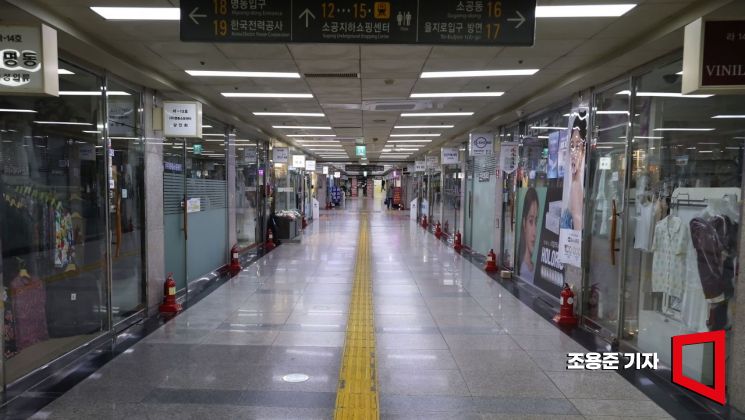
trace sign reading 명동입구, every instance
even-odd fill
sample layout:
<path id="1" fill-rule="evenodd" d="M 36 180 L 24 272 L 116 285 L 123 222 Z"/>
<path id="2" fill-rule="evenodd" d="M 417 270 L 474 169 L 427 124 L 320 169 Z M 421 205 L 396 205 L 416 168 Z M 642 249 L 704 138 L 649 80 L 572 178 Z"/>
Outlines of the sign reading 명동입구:
<path id="1" fill-rule="evenodd" d="M 0 94 L 19 95 L 47 95 L 58 96 L 59 92 L 58 60 L 57 53 L 57 32 L 44 24 L 28 26 L 4 25 L 0 26 Z"/>

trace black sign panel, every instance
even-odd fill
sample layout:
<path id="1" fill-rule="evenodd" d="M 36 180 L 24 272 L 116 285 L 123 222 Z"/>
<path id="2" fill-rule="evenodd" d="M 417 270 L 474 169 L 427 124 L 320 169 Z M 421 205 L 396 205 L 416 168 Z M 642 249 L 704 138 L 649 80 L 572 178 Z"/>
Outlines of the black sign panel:
<path id="1" fill-rule="evenodd" d="M 182 41 L 225 42 L 292 42 L 292 5 L 290 0 L 180 0 L 180 37 Z"/>
<path id="2" fill-rule="evenodd" d="M 369 173 L 376 172 L 380 172 L 384 171 L 384 167 L 381 165 L 359 165 L 349 164 L 344 166 L 345 172 L 362 172 L 366 171 Z"/>
<path id="3" fill-rule="evenodd" d="M 418 43 L 427 44 L 488 45 L 523 45 L 528 46 L 533 45 L 534 37 L 536 0 L 525 1 L 521 0 L 496 0 L 472 1 L 463 1 L 431 2 L 420 1 L 419 18 L 419 32 Z"/>
<path id="4" fill-rule="evenodd" d="M 445 0 L 441 1 L 411 0 L 365 1 L 351 0 L 181 0 L 181 41 L 226 42 L 366 43 L 391 44 L 436 44 L 500 46 L 505 45 L 531 46 L 534 40 L 536 0 Z"/>

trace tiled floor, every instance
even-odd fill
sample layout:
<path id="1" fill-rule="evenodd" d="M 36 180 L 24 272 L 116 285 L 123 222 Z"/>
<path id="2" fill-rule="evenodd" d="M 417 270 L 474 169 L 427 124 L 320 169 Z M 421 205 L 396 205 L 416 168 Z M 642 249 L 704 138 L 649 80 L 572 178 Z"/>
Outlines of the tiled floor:
<path id="1" fill-rule="evenodd" d="M 378 203 L 349 199 L 347 211 L 331 211 L 308 227 L 301 243 L 285 243 L 36 414 L 34 418 L 71 419 L 332 418 L 354 269 L 360 210 L 369 211 L 381 418 L 410 419 L 559 419 L 670 418 L 663 410 L 614 372 L 566 372 L 566 351 L 583 351 L 582 347 L 532 311 L 470 263 L 409 221 L 407 213 L 379 211 Z M 285 383 L 282 376 L 299 372 L 311 377 L 304 383 Z"/>

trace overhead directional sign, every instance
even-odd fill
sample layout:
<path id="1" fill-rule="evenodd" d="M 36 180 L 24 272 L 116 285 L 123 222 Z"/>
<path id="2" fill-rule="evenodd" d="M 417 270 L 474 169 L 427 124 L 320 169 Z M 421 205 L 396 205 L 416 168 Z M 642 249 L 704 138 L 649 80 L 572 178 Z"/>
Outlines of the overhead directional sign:
<path id="1" fill-rule="evenodd" d="M 365 171 L 370 172 L 380 172 L 384 171 L 384 167 L 381 165 L 365 165 L 349 164 L 345 166 L 345 172 L 361 172 Z"/>
<path id="2" fill-rule="evenodd" d="M 201 42 L 276 42 L 413 44 L 481 45 L 496 46 L 504 45 L 529 46 L 534 43 L 536 0 L 443 0 L 439 1 L 415 0 L 366 1 L 350 0 L 327 1 L 323 0 L 181 0 L 181 40 Z"/>

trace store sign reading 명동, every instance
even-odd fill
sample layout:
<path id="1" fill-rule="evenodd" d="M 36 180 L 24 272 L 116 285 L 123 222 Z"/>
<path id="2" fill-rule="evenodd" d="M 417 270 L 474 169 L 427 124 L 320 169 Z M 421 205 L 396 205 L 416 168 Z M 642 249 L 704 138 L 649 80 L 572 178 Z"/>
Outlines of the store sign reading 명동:
<path id="1" fill-rule="evenodd" d="M 45 25 L 27 26 L 12 26 L 0 26 L 0 94 L 33 95 L 37 94 L 57 96 L 59 94 L 58 81 L 57 36 L 56 31 Z"/>

